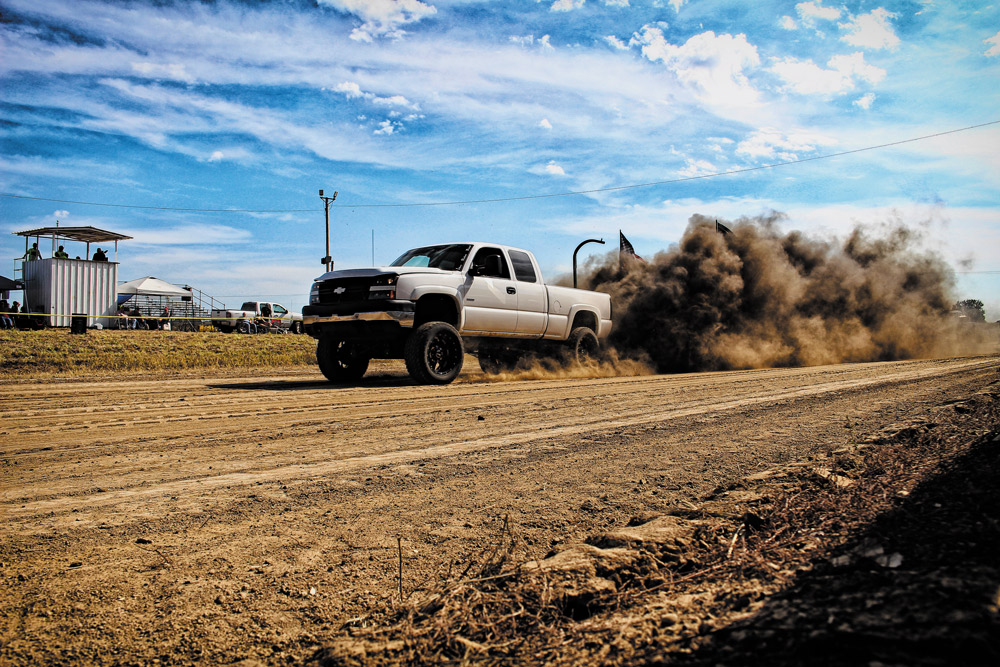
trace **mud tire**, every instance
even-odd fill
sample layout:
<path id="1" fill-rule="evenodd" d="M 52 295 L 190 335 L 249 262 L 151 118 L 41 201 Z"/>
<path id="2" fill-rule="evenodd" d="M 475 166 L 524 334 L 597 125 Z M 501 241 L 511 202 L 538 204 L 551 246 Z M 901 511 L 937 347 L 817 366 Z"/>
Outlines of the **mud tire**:
<path id="1" fill-rule="evenodd" d="M 448 323 L 439 321 L 426 323 L 412 331 L 405 344 L 404 357 L 407 370 L 413 380 L 421 384 L 447 384 L 453 381 L 461 371 L 464 360 L 464 349 L 461 336 L 455 328 Z"/>
<path id="2" fill-rule="evenodd" d="M 494 375 L 515 370 L 522 356 L 516 351 L 495 345 L 481 345 L 477 353 L 479 364 L 484 373 Z"/>
<path id="3" fill-rule="evenodd" d="M 361 380 L 368 368 L 370 358 L 357 344 L 328 336 L 319 338 L 317 345 L 317 360 L 320 370 L 330 382 L 341 383 Z"/>
<path id="4" fill-rule="evenodd" d="M 572 330 L 566 344 L 570 362 L 573 363 L 583 364 L 596 361 L 600 359 L 600 343 L 594 331 L 588 327 L 577 327 Z"/>
<path id="5" fill-rule="evenodd" d="M 303 334 L 303 323 L 300 321 L 293 321 L 290 328 L 290 333 L 297 334 Z"/>

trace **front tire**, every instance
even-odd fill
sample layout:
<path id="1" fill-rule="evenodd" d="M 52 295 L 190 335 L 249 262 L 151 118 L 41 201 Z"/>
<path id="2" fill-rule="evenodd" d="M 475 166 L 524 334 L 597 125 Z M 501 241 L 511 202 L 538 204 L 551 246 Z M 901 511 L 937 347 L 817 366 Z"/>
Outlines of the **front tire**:
<path id="1" fill-rule="evenodd" d="M 461 371 L 464 360 L 464 349 L 461 336 L 455 328 L 448 323 L 439 321 L 425 323 L 413 331 L 406 341 L 404 353 L 405 364 L 410 375 L 416 382 L 423 384 L 447 384 L 453 381 Z"/>
<path id="2" fill-rule="evenodd" d="M 294 334 L 303 334 L 303 325 L 302 321 L 293 321 L 289 331 Z"/>
<path id="3" fill-rule="evenodd" d="M 317 342 L 317 359 L 320 370 L 330 382 L 347 382 L 360 380 L 367 370 L 370 358 L 357 343 L 324 336 Z"/>
<path id="4" fill-rule="evenodd" d="M 600 345 L 597 337 L 593 330 L 588 327 L 578 327 L 573 329 L 567 341 L 570 362 L 580 364 L 592 363 L 598 360 L 600 356 Z"/>

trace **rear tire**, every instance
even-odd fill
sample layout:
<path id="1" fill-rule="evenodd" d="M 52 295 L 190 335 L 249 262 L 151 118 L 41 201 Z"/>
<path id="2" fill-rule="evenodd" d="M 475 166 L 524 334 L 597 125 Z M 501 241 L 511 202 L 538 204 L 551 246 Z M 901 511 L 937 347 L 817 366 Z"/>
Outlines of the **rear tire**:
<path id="1" fill-rule="evenodd" d="M 416 382 L 423 384 L 447 384 L 453 381 L 461 371 L 464 360 L 464 349 L 461 336 L 455 328 L 448 323 L 439 321 L 425 323 L 413 331 L 406 341 L 404 353 L 405 364 L 410 375 Z"/>
<path id="2" fill-rule="evenodd" d="M 303 334 L 303 325 L 302 321 L 293 321 L 289 331 L 294 334 Z"/>
<path id="3" fill-rule="evenodd" d="M 362 378 L 367 370 L 370 358 L 357 343 L 324 336 L 317 342 L 317 359 L 320 370 L 330 382 L 345 382 L 356 381 Z"/>
<path id="4" fill-rule="evenodd" d="M 485 373 L 494 375 L 514 370 L 521 358 L 519 352 L 494 344 L 481 344 L 477 353 L 479 363 L 480 367 Z"/>
<path id="5" fill-rule="evenodd" d="M 597 361 L 600 357 L 600 345 L 597 337 L 593 330 L 588 327 L 578 327 L 573 329 L 567 341 L 567 345 L 569 354 L 569 358 L 572 363 L 584 364 Z"/>

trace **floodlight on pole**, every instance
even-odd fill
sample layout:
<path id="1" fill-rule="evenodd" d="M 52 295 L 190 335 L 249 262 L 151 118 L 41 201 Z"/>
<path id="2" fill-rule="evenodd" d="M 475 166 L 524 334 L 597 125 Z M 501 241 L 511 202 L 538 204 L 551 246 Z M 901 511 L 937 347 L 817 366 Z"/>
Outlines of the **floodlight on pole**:
<path id="1" fill-rule="evenodd" d="M 577 288 L 577 253 L 583 246 L 589 243 L 593 243 L 604 244 L 603 239 L 588 239 L 579 244 L 574 251 L 573 256 L 573 287 Z"/>
<path id="2" fill-rule="evenodd" d="M 326 251 L 325 256 L 321 259 L 321 263 L 325 265 L 328 272 L 333 270 L 333 264 L 330 252 L 329 210 L 330 203 L 337 199 L 337 191 L 335 191 L 332 197 L 328 197 L 324 196 L 324 189 L 319 189 L 319 197 L 325 202 L 326 240 Z"/>

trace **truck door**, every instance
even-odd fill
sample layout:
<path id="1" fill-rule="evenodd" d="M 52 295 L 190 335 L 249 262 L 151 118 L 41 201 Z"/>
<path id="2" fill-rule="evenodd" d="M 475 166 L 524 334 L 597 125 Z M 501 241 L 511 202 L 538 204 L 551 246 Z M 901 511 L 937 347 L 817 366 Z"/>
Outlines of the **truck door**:
<path id="1" fill-rule="evenodd" d="M 276 303 L 272 304 L 272 313 L 275 320 L 272 320 L 272 326 L 281 326 L 287 329 L 290 325 L 290 322 L 287 310 L 282 306 Z"/>
<path id="2" fill-rule="evenodd" d="M 517 319 L 517 285 L 512 279 L 507 262 L 501 249 L 494 247 L 483 247 L 476 253 L 469 270 L 470 285 L 466 294 L 463 307 L 465 314 L 464 331 L 510 333 L 515 332 Z"/>
<path id="3" fill-rule="evenodd" d="M 517 317 L 516 332 L 520 334 L 533 334 L 541 336 L 545 332 L 547 321 L 547 298 L 546 289 L 540 279 L 529 254 L 520 250 L 508 249 L 516 281 L 517 297 Z"/>

